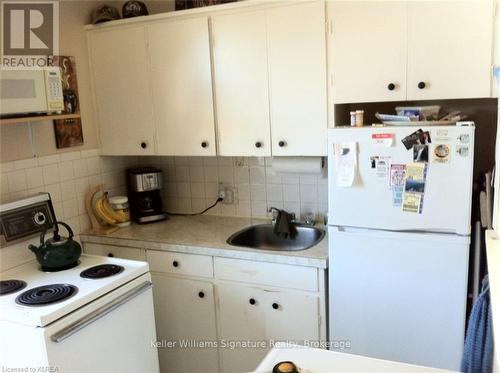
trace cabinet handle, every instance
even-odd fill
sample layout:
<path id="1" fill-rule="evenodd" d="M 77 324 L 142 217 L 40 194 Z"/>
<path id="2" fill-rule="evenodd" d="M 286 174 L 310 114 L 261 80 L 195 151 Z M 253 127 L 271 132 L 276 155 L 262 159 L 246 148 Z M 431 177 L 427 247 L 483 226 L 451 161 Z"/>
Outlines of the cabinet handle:
<path id="1" fill-rule="evenodd" d="M 249 301 L 249 302 L 251 305 L 255 305 L 256 304 L 256 300 L 254 298 L 250 298 Z"/>
<path id="2" fill-rule="evenodd" d="M 278 142 L 279 147 L 283 147 L 286 146 L 286 142 L 282 140 Z"/>
<path id="3" fill-rule="evenodd" d="M 420 89 L 424 89 L 426 87 L 426 83 L 422 81 L 418 83 L 418 88 Z"/>
<path id="4" fill-rule="evenodd" d="M 276 310 L 279 309 L 279 304 L 277 303 L 273 303 L 272 306 L 272 308 Z"/>
<path id="5" fill-rule="evenodd" d="M 393 91 L 396 87 L 394 83 L 389 83 L 387 87 L 389 89 L 387 90 Z"/>
<path id="6" fill-rule="evenodd" d="M 173 260 L 175 261 L 172 262 L 172 264 L 174 267 L 178 267 L 179 265 L 178 261 Z"/>
<path id="7" fill-rule="evenodd" d="M 208 142 L 207 141 L 203 141 L 201 144 L 202 149 L 203 148 L 207 148 L 208 146 Z"/>
<path id="8" fill-rule="evenodd" d="M 110 253 L 107 254 L 108 257 L 114 257 L 114 254 L 110 252 Z"/>
<path id="9" fill-rule="evenodd" d="M 147 148 L 147 143 L 145 142 L 141 142 L 140 146 L 142 146 L 140 147 L 144 149 Z"/>
<path id="10" fill-rule="evenodd" d="M 204 298 L 205 295 L 203 291 L 200 291 L 198 294 L 199 298 Z"/>
<path id="11" fill-rule="evenodd" d="M 262 143 L 260 142 L 256 142 L 255 145 L 256 148 L 261 148 L 262 147 Z"/>

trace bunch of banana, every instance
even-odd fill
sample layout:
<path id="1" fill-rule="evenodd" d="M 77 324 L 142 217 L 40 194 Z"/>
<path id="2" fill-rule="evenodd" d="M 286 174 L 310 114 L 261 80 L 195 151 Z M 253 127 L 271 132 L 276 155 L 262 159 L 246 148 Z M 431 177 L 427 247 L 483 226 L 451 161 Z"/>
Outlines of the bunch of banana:
<path id="1" fill-rule="evenodd" d="M 130 220 L 129 213 L 121 211 L 115 211 L 111 206 L 108 199 L 108 194 L 107 191 L 104 195 L 96 199 L 94 206 L 94 210 L 97 217 L 101 219 L 104 222 L 110 225 L 116 225 Z"/>

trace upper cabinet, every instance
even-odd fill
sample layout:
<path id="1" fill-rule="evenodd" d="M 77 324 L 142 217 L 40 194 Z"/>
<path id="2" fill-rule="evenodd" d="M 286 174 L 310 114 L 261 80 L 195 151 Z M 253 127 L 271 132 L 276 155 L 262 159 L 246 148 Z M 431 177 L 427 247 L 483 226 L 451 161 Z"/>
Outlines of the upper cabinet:
<path id="1" fill-rule="evenodd" d="M 333 89 L 332 96 L 335 103 L 441 99 L 489 97 L 490 91 L 490 82 L 493 6 L 491 1 L 469 1 L 367 1 L 361 2 L 333 1 L 327 3 L 331 35 L 329 41 Z"/>
<path id="2" fill-rule="evenodd" d="M 145 31 L 142 25 L 117 29 L 106 29 L 93 32 L 89 34 L 89 47 L 92 72 L 93 87 L 101 145 L 102 155 L 151 155 L 155 153 L 154 146 L 154 128 L 152 114 L 152 105 L 149 75 L 146 63 L 147 59 Z"/>
<path id="3" fill-rule="evenodd" d="M 266 11 L 255 11 L 253 12 L 237 13 L 212 17 L 212 26 L 214 49 L 214 66 L 219 154 L 225 156 L 271 156 L 268 79 L 266 19 Z"/>
<path id="4" fill-rule="evenodd" d="M 325 5 L 321 0 L 284 7 L 273 8 L 268 11 L 268 47 L 271 131 L 273 156 L 286 156 L 290 155 L 315 156 L 326 154 L 327 124 L 325 22 Z"/>
<path id="5" fill-rule="evenodd" d="M 157 23 L 147 26 L 147 37 L 149 48 L 154 119 L 156 130 L 156 147 L 158 155 L 199 156 L 205 155 L 210 156 L 216 155 L 216 147 L 213 104 L 208 21 L 207 17 L 201 17 Z"/>
<path id="6" fill-rule="evenodd" d="M 220 155 L 275 156 L 325 155 L 327 122 L 325 25 L 324 4 L 321 0 L 269 8 L 265 10 L 214 16 L 212 20 L 214 51 L 214 65 L 219 151 Z"/>
<path id="7" fill-rule="evenodd" d="M 475 1 L 413 1 L 408 3 L 408 68 L 407 91 L 408 100 L 419 100 L 423 99 L 489 97 L 490 90 L 492 58 L 493 18 L 493 3 L 487 0 Z"/>
<path id="8" fill-rule="evenodd" d="M 333 80 L 333 98 L 336 103 L 390 101 L 406 100 L 406 84 L 407 6 L 406 2 L 389 1 L 385 2 L 373 1 L 336 1 L 328 3 L 330 18 L 331 35 L 329 41 Z"/>

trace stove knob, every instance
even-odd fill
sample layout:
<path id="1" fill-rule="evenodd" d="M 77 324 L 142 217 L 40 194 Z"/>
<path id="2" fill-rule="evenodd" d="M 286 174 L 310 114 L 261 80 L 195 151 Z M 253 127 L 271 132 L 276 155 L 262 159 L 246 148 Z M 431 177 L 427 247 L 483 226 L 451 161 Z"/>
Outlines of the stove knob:
<path id="1" fill-rule="evenodd" d="M 34 214 L 33 219 L 36 225 L 37 225 L 41 226 L 45 224 L 46 220 L 45 214 L 42 212 L 39 211 Z"/>

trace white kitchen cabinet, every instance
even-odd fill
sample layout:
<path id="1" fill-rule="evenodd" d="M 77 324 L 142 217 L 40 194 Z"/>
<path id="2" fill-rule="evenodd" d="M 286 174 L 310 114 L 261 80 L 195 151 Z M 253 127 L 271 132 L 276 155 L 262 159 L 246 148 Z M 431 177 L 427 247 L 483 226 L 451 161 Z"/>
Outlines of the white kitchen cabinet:
<path id="1" fill-rule="evenodd" d="M 211 18 L 213 38 L 214 73 L 216 102 L 218 143 L 219 155 L 226 156 L 271 156 L 268 80 L 266 18 L 266 11 L 250 11 L 240 13 L 216 15 Z"/>
<path id="2" fill-rule="evenodd" d="M 133 26 L 116 29 L 97 30 L 89 33 L 89 52 L 91 64 L 92 83 L 101 147 L 101 154 L 106 155 L 151 155 L 155 153 L 154 144 L 154 128 L 152 114 L 152 105 L 149 73 L 147 69 L 147 56 L 144 26 Z"/>
<path id="3" fill-rule="evenodd" d="M 326 155 L 327 123 L 326 80 L 325 16 L 325 6 L 323 1 L 315 1 L 300 4 L 269 9 L 267 13 L 269 77 L 272 152 L 273 156 L 315 156 Z"/>
<path id="4" fill-rule="evenodd" d="M 212 88 L 212 82 L 208 22 L 208 17 L 199 17 L 155 23 L 147 27 L 151 73 L 154 115 L 156 131 L 156 147 L 158 155 L 193 156 L 216 156 L 216 148 Z"/>
<path id="5" fill-rule="evenodd" d="M 262 309 L 267 303 L 263 293 L 260 289 L 239 284 L 222 284 L 217 287 L 218 301 L 218 313 L 220 336 L 221 341 L 227 341 L 227 343 L 242 341 L 242 342 L 257 343 L 265 341 L 266 337 L 266 331 L 265 314 Z M 221 348 L 221 367 L 223 373 L 236 373 L 253 371 L 257 365 L 263 358 L 267 352 L 267 348 L 264 346 L 261 348 Z"/>
<path id="6" fill-rule="evenodd" d="M 152 275 L 157 335 L 158 341 L 166 343 L 175 343 L 174 347 L 163 346 L 158 349 L 161 373 L 185 373 L 200 372 L 215 373 L 219 372 L 217 348 L 210 348 L 182 347 L 181 343 L 217 341 L 215 310 L 215 302 L 213 286 L 210 282 L 196 281 L 171 277 L 154 271 Z"/>
<path id="7" fill-rule="evenodd" d="M 330 32 L 328 45 L 330 70 L 332 75 L 332 96 L 335 103 L 444 99 L 490 97 L 490 72 L 492 60 L 493 8 L 491 1 L 461 1 L 332 1 L 327 3 Z"/>
<path id="8" fill-rule="evenodd" d="M 86 254 L 113 257 L 134 260 L 146 261 L 146 253 L 144 249 L 119 246 L 111 245 L 107 245 L 92 243 L 84 243 L 84 251 Z"/>
<path id="9" fill-rule="evenodd" d="M 490 93 L 492 55 L 493 21 L 493 7 L 492 2 L 487 0 L 477 1 L 412 1 L 408 3 L 408 67 L 407 94 L 408 100 L 414 100 L 448 98 L 452 99 L 489 97 Z"/>
<path id="10" fill-rule="evenodd" d="M 320 337 L 319 299 L 317 295 L 291 291 L 273 290 L 269 288 L 252 287 L 241 284 L 229 284 L 225 283 L 218 285 L 217 289 L 219 302 L 219 310 L 218 308 L 220 339 L 230 341 L 250 341 L 250 343 L 266 343 L 228 349 L 221 349 L 221 363 L 223 372 L 240 373 L 252 371 L 256 368 L 257 362 L 261 360 L 272 346 L 269 345 L 270 341 L 286 340 L 301 343 L 306 340 L 318 341 Z"/>
<path id="11" fill-rule="evenodd" d="M 407 20 L 407 3 L 402 1 L 332 1 L 327 3 L 330 31 L 329 41 L 331 72 L 333 80 L 333 91 L 332 95 L 335 103 L 391 101 L 406 100 Z"/>

